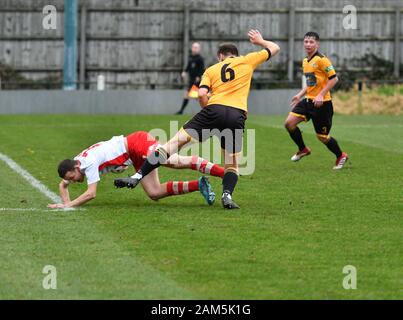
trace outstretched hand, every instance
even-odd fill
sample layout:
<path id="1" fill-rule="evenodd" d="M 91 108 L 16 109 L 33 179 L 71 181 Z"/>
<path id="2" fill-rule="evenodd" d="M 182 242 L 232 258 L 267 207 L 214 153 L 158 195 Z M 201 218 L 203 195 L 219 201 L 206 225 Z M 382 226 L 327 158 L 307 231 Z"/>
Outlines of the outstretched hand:
<path id="1" fill-rule="evenodd" d="M 299 103 L 301 99 L 299 95 L 295 95 L 292 99 L 291 102 L 290 106 L 292 107 L 290 108 L 293 108 Z"/>
<path id="2" fill-rule="evenodd" d="M 318 108 L 323 105 L 324 99 L 323 95 L 320 94 L 316 96 L 314 100 L 314 105 L 317 109 Z"/>
<path id="3" fill-rule="evenodd" d="M 251 43 L 255 44 L 259 44 L 264 40 L 261 34 L 258 30 L 252 29 L 248 32 L 249 39 Z"/>

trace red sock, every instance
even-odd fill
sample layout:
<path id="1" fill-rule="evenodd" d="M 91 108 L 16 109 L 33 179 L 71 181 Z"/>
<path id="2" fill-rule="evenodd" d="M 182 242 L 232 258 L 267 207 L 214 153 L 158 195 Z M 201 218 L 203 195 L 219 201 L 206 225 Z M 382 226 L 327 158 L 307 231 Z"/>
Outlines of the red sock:
<path id="1" fill-rule="evenodd" d="M 222 167 L 216 164 L 214 164 L 210 170 L 210 175 L 222 178 L 224 177 L 224 171 L 225 171 L 224 167 Z"/>
<path id="2" fill-rule="evenodd" d="M 204 174 L 209 174 L 209 175 L 223 178 L 224 174 L 224 168 L 220 166 L 197 156 L 192 156 L 192 167 L 191 165 L 192 170 L 196 170 Z"/>
<path id="3" fill-rule="evenodd" d="M 175 195 L 188 193 L 193 192 L 199 190 L 198 181 L 199 180 L 194 180 L 192 181 L 171 181 L 167 182 L 167 191 L 169 195 Z"/>

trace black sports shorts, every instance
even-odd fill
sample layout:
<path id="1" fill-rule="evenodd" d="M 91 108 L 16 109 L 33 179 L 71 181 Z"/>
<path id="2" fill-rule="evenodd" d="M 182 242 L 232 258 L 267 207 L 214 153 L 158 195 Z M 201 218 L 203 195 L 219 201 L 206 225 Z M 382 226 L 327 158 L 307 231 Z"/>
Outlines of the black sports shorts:
<path id="1" fill-rule="evenodd" d="M 237 108 L 217 104 L 213 104 L 205 107 L 183 126 L 183 129 L 193 138 L 200 142 L 204 142 L 213 135 L 217 136 L 220 140 L 221 148 L 226 150 L 229 154 L 242 152 L 243 136 L 246 117 L 246 112 Z"/>
<path id="2" fill-rule="evenodd" d="M 319 135 L 329 135 L 332 125 L 333 109 L 332 101 L 324 101 L 321 107 L 315 107 L 312 99 L 303 99 L 292 109 L 291 114 L 302 117 L 306 121 L 312 120 L 314 126 L 315 132 Z"/>

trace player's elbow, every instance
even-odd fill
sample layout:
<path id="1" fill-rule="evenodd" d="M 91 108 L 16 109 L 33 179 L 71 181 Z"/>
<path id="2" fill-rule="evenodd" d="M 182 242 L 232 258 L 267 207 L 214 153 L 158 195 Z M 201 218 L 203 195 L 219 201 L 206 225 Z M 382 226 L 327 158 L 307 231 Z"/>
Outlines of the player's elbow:
<path id="1" fill-rule="evenodd" d="M 280 51 L 281 50 L 279 45 L 275 43 L 271 43 L 273 44 L 269 47 L 269 49 L 271 53 L 271 57 L 272 57 L 278 54 Z"/>
<path id="2" fill-rule="evenodd" d="M 68 185 L 63 179 L 59 184 L 59 188 L 63 188 L 63 189 L 67 187 Z"/>
<path id="3" fill-rule="evenodd" d="M 199 99 L 207 98 L 208 90 L 204 88 L 200 88 L 198 91 L 198 95 Z"/>
<path id="4" fill-rule="evenodd" d="M 88 200 L 92 200 L 96 198 L 96 192 L 89 192 L 87 195 Z"/>
<path id="5" fill-rule="evenodd" d="M 202 96 L 201 98 L 200 95 L 198 99 L 200 106 L 201 106 L 203 107 L 207 105 L 208 100 L 206 96 Z"/>
<path id="6" fill-rule="evenodd" d="M 209 95 L 205 94 L 198 97 L 198 98 L 200 106 L 203 107 L 207 106 L 208 102 L 208 96 Z"/>

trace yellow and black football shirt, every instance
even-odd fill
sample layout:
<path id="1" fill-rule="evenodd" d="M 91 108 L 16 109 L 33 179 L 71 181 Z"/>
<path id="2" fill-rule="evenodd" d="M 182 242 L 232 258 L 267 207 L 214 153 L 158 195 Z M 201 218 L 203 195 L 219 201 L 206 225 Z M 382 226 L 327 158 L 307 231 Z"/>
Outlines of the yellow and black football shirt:
<path id="1" fill-rule="evenodd" d="M 307 87 L 306 98 L 313 99 L 318 95 L 330 79 L 336 77 L 336 72 L 331 62 L 327 57 L 323 55 L 318 52 L 314 56 L 309 59 L 305 58 L 302 65 L 304 74 L 306 78 Z M 331 98 L 330 91 L 328 91 L 324 97 L 324 101 L 328 101 L 332 99 Z"/>
<path id="2" fill-rule="evenodd" d="M 200 84 L 200 88 L 205 88 L 211 91 L 211 96 L 208 101 L 208 105 L 217 104 L 236 108 L 247 111 L 247 100 L 250 88 L 250 85 L 253 73 L 257 66 L 270 58 L 271 54 L 270 49 L 264 49 L 260 51 L 251 53 L 244 56 L 226 58 L 225 60 L 214 65 L 208 68 L 204 73 Z"/>

